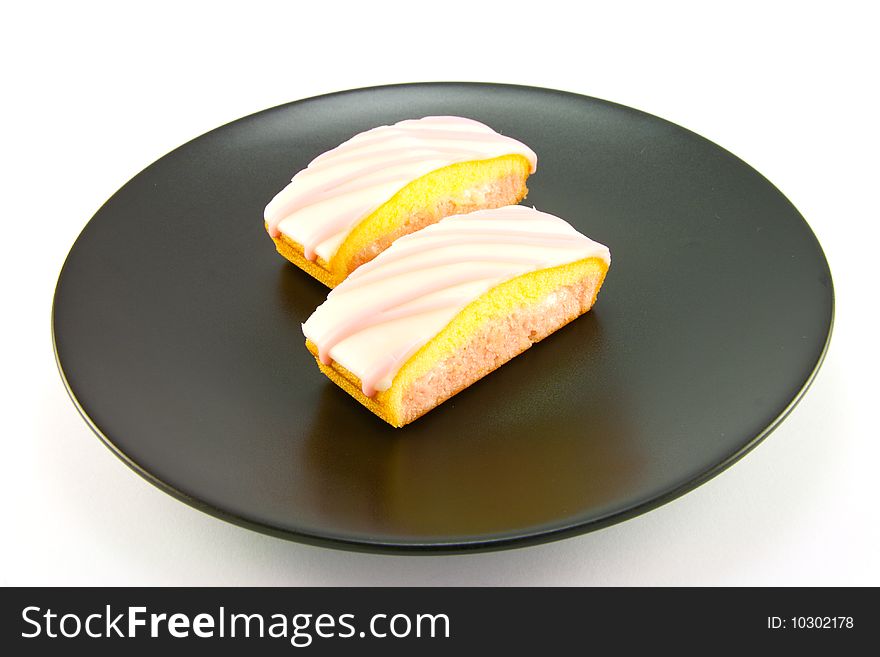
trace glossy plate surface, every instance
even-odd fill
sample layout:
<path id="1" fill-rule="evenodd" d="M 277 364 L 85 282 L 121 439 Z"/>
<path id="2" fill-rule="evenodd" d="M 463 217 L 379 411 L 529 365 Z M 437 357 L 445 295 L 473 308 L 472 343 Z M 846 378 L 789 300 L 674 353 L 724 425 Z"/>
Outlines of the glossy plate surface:
<path id="1" fill-rule="evenodd" d="M 53 328 L 57 357 L 71 395 L 96 433 L 127 463 L 158 486 L 200 509 L 245 526 L 298 540 L 365 550 L 470 550 L 529 544 L 601 527 L 655 507 L 705 481 L 748 451 L 784 417 L 811 381 L 827 347 L 833 316 L 833 286 L 822 250 L 803 218 L 777 189 L 747 164 L 702 137 L 658 118 L 608 102 L 552 90 L 483 84 L 423 84 L 356 90 L 300 101 L 243 118 L 187 143 L 144 170 L 112 197 L 86 226 L 64 265 L 55 296 Z M 263 228 L 262 211 L 268 200 L 310 159 L 364 129 L 435 113 L 472 117 L 530 145 L 540 157 L 526 203 L 567 219 L 585 234 L 611 247 L 613 264 L 595 309 L 408 427 L 395 431 L 322 376 L 303 344 L 300 327 L 328 290 L 277 255 Z"/>

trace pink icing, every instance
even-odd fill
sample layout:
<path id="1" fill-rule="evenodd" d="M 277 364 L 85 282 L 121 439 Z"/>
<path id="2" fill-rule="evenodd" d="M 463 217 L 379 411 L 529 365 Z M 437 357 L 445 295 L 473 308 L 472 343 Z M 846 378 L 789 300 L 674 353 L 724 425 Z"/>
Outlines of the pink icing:
<path id="1" fill-rule="evenodd" d="M 366 285 L 370 285 L 379 281 L 406 275 L 428 268 L 439 267 L 448 265 L 465 264 L 473 261 L 473 256 L 447 256 L 428 260 L 422 259 L 415 259 L 407 264 L 397 267 L 392 271 L 385 272 L 381 271 L 373 274 L 360 276 L 349 281 L 345 288 L 346 292 Z M 480 257 L 480 262 L 511 264 L 534 265 L 540 264 L 540 258 L 488 254 Z M 410 256 L 410 252 L 404 255 Z"/>
<path id="2" fill-rule="evenodd" d="M 275 238 L 280 236 L 279 224 L 305 208 L 322 201 L 362 192 L 373 186 L 379 188 L 399 181 L 399 189 L 427 172 L 419 168 L 420 163 L 437 162 L 435 169 L 458 162 L 483 159 L 511 153 L 521 154 L 529 160 L 532 172 L 536 170 L 537 158 L 534 152 L 519 141 L 495 132 L 477 121 L 460 117 L 438 116 L 400 122 L 391 126 L 384 126 L 361 133 L 337 147 L 316 157 L 307 168 L 299 172 L 283 192 L 287 198 L 284 202 L 274 200 L 267 207 L 264 217 L 269 234 Z M 365 216 L 390 198 L 386 197 L 347 205 L 344 212 L 322 221 L 320 227 L 296 240 L 303 244 L 305 256 L 313 261 L 316 257 L 315 248 L 332 236 L 351 228 Z M 400 166 L 408 173 L 385 176 L 368 183 L 361 179 Z M 353 171 L 350 166 L 364 164 Z"/>
<path id="3" fill-rule="evenodd" d="M 409 316 L 449 306 L 448 302 L 424 305 L 413 308 L 401 309 L 399 307 L 426 295 L 459 285 L 483 279 L 497 277 L 500 272 L 497 268 L 474 266 L 458 271 L 452 275 L 435 280 L 428 284 L 419 287 L 409 286 L 400 293 L 389 297 L 383 297 L 375 304 L 347 317 L 325 335 L 316 343 L 322 363 L 329 365 L 332 361 L 328 352 L 337 344 L 354 333 L 379 324 Z"/>
<path id="4" fill-rule="evenodd" d="M 348 277 L 353 281 L 365 276 L 378 267 L 383 267 L 398 260 L 422 253 L 433 251 L 437 249 L 465 244 L 520 245 L 543 246 L 550 248 L 570 248 L 576 235 L 564 235 L 521 231 L 508 231 L 501 236 L 496 232 L 487 232 L 463 231 L 459 233 L 452 231 L 444 231 L 442 239 L 426 240 L 418 239 L 426 235 L 424 230 L 414 234 L 405 242 L 400 242 L 400 246 L 379 262 L 373 260 L 362 265 Z M 512 262 L 511 258 L 505 261 Z"/>
<path id="5" fill-rule="evenodd" d="M 305 257 L 313 262 L 316 258 L 315 247 L 323 241 L 337 232 L 347 224 L 345 223 L 351 221 L 351 213 L 344 211 L 333 215 L 328 215 L 323 224 L 313 231 L 308 240 L 303 244 Z M 359 213 L 364 214 L 369 212 L 370 206 L 362 207 Z"/>
<path id="6" fill-rule="evenodd" d="M 372 369 L 365 373 L 361 380 L 362 386 L 362 391 L 365 396 L 372 398 L 377 393 L 376 384 L 386 376 L 389 371 L 399 369 L 399 366 L 407 360 L 422 346 L 420 340 L 415 338 L 401 347 L 397 350 L 386 355 L 381 358 Z"/>

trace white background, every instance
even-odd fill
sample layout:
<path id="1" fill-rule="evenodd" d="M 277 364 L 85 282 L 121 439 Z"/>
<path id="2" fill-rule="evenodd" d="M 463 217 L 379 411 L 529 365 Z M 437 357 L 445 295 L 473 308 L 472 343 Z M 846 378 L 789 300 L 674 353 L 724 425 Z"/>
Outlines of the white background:
<path id="1" fill-rule="evenodd" d="M 440 0 L 432 3 L 150 3 L 135 11 L 119 3 L 16 3 L 2 21 L 2 251 L 2 384 L 3 425 L 0 584 L 291 584 L 406 584 L 701 585 L 880 584 L 878 511 L 877 344 L 878 130 L 878 22 L 869 15 L 870 3 L 732 3 L 724 13 L 708 3 L 461 2 Z M 68 399 L 53 362 L 49 318 L 54 285 L 65 255 L 86 222 L 107 197 L 143 167 L 183 142 L 237 117 L 289 101 L 335 90 L 396 82 L 441 80 L 498 81 L 559 88 L 628 104 L 684 125 L 738 154 L 774 182 L 797 205 L 822 243 L 832 268 L 838 301 L 834 336 L 824 367 L 804 400 L 774 434 L 740 463 L 695 491 L 649 514 L 599 532 L 538 547 L 468 556 L 410 557 L 353 554 L 287 542 L 228 525 L 175 501 L 131 472 L 94 437 Z"/>

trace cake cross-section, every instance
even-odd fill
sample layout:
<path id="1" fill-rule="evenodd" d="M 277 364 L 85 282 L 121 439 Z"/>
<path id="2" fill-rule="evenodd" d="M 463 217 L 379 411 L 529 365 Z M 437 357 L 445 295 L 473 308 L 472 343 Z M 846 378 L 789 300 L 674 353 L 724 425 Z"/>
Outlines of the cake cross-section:
<path id="1" fill-rule="evenodd" d="M 350 274 L 302 326 L 307 345 L 322 372 L 372 411 L 397 428 L 408 424 L 590 309 L 594 303 L 611 262 L 608 248 L 584 236 L 561 218 L 523 206 L 508 206 L 449 217 L 394 242 L 388 249 Z"/>
<path id="2" fill-rule="evenodd" d="M 527 195 L 526 178 L 537 169 L 537 156 L 524 144 L 474 120 L 452 116 L 433 116 L 377 127 L 357 135 L 333 149 L 318 156 L 272 199 L 264 211 L 264 223 L 280 254 L 330 287 L 335 287 L 355 269 L 375 257 L 399 237 L 421 229 L 445 217 L 517 203 Z"/>

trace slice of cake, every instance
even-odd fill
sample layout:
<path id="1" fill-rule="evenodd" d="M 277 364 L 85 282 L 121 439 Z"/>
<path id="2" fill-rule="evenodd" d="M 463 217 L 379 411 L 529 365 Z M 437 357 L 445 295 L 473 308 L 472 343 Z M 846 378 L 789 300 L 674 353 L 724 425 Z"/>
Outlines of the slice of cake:
<path id="1" fill-rule="evenodd" d="M 328 296 L 303 326 L 307 348 L 313 353 L 322 372 L 377 415 L 396 427 L 408 424 L 591 308 L 610 265 L 609 248 L 587 238 L 562 219 L 524 206 L 510 206 L 450 217 L 413 234 L 402 237 L 373 260 L 357 269 Z"/>
<path id="2" fill-rule="evenodd" d="M 419 230 L 447 216 L 517 203 L 527 195 L 526 178 L 536 170 L 537 157 L 529 147 L 476 121 L 454 116 L 432 116 L 379 127 L 359 134 L 313 160 L 265 207 L 265 227 L 283 256 L 330 287 L 335 287 L 352 271 L 386 249 L 398 237 Z"/>

